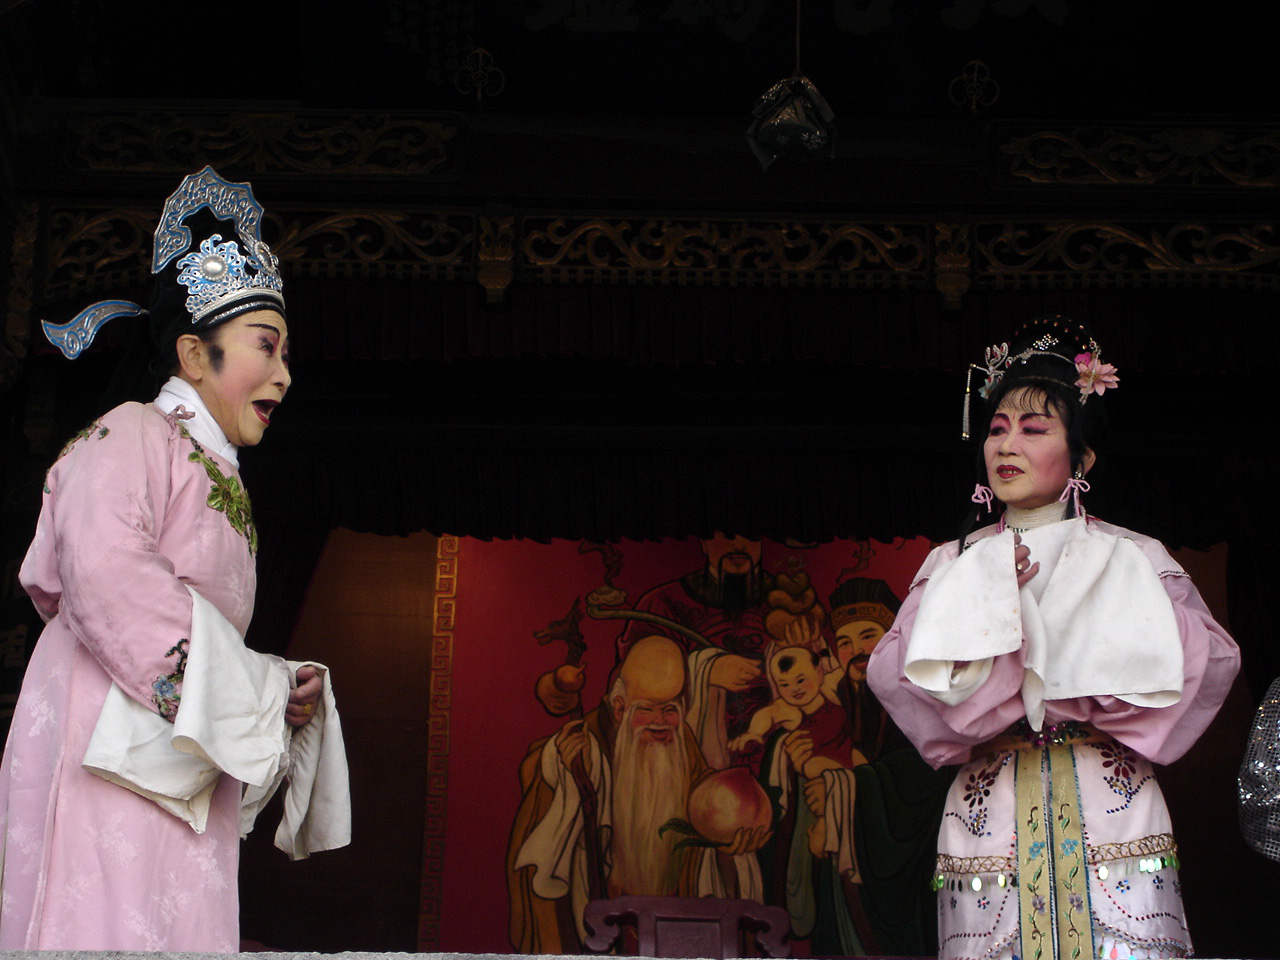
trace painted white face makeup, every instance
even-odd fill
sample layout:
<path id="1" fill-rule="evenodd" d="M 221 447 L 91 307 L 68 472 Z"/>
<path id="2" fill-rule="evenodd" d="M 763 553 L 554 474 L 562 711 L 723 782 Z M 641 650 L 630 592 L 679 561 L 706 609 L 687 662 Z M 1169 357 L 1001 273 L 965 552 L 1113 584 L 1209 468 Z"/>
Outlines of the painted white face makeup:
<path id="1" fill-rule="evenodd" d="M 235 318 L 220 326 L 216 342 L 224 354 L 219 370 L 214 370 L 212 363 L 206 363 L 201 380 L 194 385 L 230 443 L 240 447 L 253 446 L 260 442 L 274 410 L 283 399 L 291 382 L 288 366 L 288 331 L 286 322 L 280 314 L 271 310 L 257 310 Z"/>
<path id="2" fill-rule="evenodd" d="M 989 485 L 997 498 L 1008 506 L 1024 509 L 1046 506 L 1058 499 L 1071 476 L 1071 459 L 1065 424 L 1051 404 L 1037 391 L 1024 388 L 1011 390 L 1002 401 L 992 419 L 984 446 L 984 454 Z"/>

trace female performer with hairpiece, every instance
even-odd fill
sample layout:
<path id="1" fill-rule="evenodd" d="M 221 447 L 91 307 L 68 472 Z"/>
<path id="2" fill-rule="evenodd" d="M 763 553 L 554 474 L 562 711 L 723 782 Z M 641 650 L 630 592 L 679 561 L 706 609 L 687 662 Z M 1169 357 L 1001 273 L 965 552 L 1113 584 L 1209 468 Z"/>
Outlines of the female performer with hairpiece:
<path id="1" fill-rule="evenodd" d="M 923 564 L 890 634 L 880 643 L 868 666 L 869 683 L 897 723 L 931 765 L 963 764 L 947 798 L 939 839 L 937 874 L 940 956 L 947 958 L 1182 957 L 1192 952 L 1179 892 L 1177 854 L 1168 813 L 1151 767 L 1181 756 L 1207 728 L 1240 666 L 1237 647 L 1212 617 L 1186 574 L 1157 541 L 1086 515 L 1080 500 L 1101 445 L 1103 395 L 1119 381 L 1087 330 L 1065 317 L 1030 321 L 1013 341 L 986 350 L 982 395 L 986 398 L 975 513 L 960 540 L 938 547 Z M 973 531 L 981 511 L 992 509 L 992 497 L 1004 506 L 995 523 Z"/>
<path id="2" fill-rule="evenodd" d="M 288 770 L 294 794 L 277 840 L 294 857 L 343 844 L 349 834 L 340 730 L 323 670 L 253 653 L 241 643 L 254 605 L 257 534 L 237 469 L 237 449 L 257 444 L 289 387 L 289 334 L 276 259 L 259 237 L 261 210 L 247 184 L 228 183 L 208 167 L 184 180 L 166 204 L 155 238 L 151 310 L 121 300 L 95 304 L 62 327 L 44 326 L 52 341 L 74 359 L 108 319 L 147 314 L 160 373 L 172 373 L 152 404 L 123 403 L 74 437 L 48 472 L 37 532 L 20 571 L 20 581 L 47 622 L 25 674 L 0 772 L 0 950 L 236 951 L 239 947 L 237 868 L 240 836 Z M 322 817 L 299 813 L 307 796 L 325 795 Z"/>

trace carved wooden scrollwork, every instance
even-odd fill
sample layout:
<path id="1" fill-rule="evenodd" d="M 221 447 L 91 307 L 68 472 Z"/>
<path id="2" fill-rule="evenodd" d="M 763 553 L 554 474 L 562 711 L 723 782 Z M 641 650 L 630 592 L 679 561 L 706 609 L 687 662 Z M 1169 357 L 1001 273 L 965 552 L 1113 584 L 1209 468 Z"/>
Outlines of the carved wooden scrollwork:
<path id="1" fill-rule="evenodd" d="M 271 246 L 283 265 L 314 275 L 333 273 L 342 276 L 391 276 L 454 278 L 471 274 L 475 237 L 475 219 L 466 215 L 355 210 L 318 217 L 295 216 L 267 217 L 281 225 Z"/>
<path id="2" fill-rule="evenodd" d="M 358 210 L 329 214 L 293 214 L 286 210 L 278 215 L 268 213 L 265 234 L 286 272 L 354 277 L 387 276 L 442 278 L 468 277 L 474 271 L 475 219 L 469 215 L 432 212 L 423 213 Z M 47 302 L 145 282 L 149 276 L 152 238 L 157 210 L 118 209 L 102 211 L 54 210 L 50 217 L 50 238 L 41 296 Z"/>
<path id="3" fill-rule="evenodd" d="M 673 282 L 764 281 L 804 277 L 829 284 L 874 284 L 888 277 L 924 280 L 929 244 L 924 224 L 867 225 L 850 223 L 800 222 L 631 220 L 528 218 L 524 221 L 523 264 L 531 273 L 550 279 L 622 279 L 633 282 Z"/>
<path id="4" fill-rule="evenodd" d="M 493 303 L 500 302 L 505 291 L 514 278 L 514 260 L 515 238 L 513 215 L 495 218 L 483 217 L 479 218 L 479 241 L 477 253 L 477 279 L 486 291 L 487 302 Z"/>
<path id="5" fill-rule="evenodd" d="M 116 209 L 103 211 L 53 210 L 49 219 L 49 242 L 43 288 L 44 299 L 48 300 L 137 283 L 149 276 L 152 238 L 158 212 L 133 209 Z"/>
<path id="6" fill-rule="evenodd" d="M 1280 134 L 1273 130 L 1189 127 L 1127 129 L 1077 128 L 1067 132 L 1048 130 L 1012 132 L 999 149 L 1009 158 L 1007 176 L 1034 183 L 1190 186 L 1275 186 L 1280 183 Z"/>
<path id="7" fill-rule="evenodd" d="M 1000 285 L 1009 281 L 1039 282 L 1052 275 L 1068 283 L 1088 278 L 1126 284 L 1138 277 L 1169 281 L 1193 277 L 1224 277 L 1252 275 L 1257 285 L 1269 288 L 1280 287 L 1275 267 L 1280 260 L 1280 229 L 1274 224 L 1225 226 L 1197 223 L 1150 225 L 1125 225 L 1103 222 L 1057 221 L 1040 224 L 984 224 L 976 227 L 977 275 L 980 281 Z"/>
<path id="8" fill-rule="evenodd" d="M 958 308 L 963 295 L 971 287 L 970 268 L 970 229 L 968 224 L 938 223 L 936 227 L 934 267 L 935 271 L 935 286 L 943 295 L 945 305 L 949 310 Z"/>
<path id="9" fill-rule="evenodd" d="M 69 160 L 74 169 L 101 171 L 187 171 L 205 163 L 240 171 L 292 174 L 331 173 L 408 176 L 443 180 L 458 175 L 465 124 L 461 115 L 334 114 L 302 111 L 254 113 L 150 111 L 140 113 L 83 115 L 70 130 L 78 145 Z"/>
<path id="10" fill-rule="evenodd" d="M 268 216 L 266 235 L 287 274 L 316 276 L 474 279 L 484 287 L 490 302 L 499 302 L 517 279 L 582 283 L 803 284 L 828 287 L 885 286 L 919 289 L 932 285 L 953 309 L 972 286 L 1018 286 L 1202 282 L 1280 290 L 1280 227 L 1274 224 L 1146 223 L 1070 220 L 1039 222 L 958 222 L 882 224 L 743 220 L 693 221 L 501 216 L 435 211 L 351 210 L 323 213 L 285 209 Z M 48 215 L 47 259 L 33 263 L 34 301 L 38 305 L 146 283 L 154 212 L 124 208 L 112 210 L 54 209 Z M 15 295 L 26 289 L 15 274 Z M 36 245 L 29 239 L 17 248 L 29 251 Z"/>

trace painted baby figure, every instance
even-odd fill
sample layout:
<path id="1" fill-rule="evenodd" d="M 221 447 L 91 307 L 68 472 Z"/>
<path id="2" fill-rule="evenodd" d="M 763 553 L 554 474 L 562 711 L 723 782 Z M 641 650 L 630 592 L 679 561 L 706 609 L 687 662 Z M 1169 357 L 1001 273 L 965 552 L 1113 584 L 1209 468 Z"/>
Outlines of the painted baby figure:
<path id="1" fill-rule="evenodd" d="M 1012 343 L 989 348 L 980 366 L 986 407 L 979 444 L 976 507 L 959 539 L 935 549 L 918 572 L 898 618 L 869 661 L 868 681 L 897 724 L 931 765 L 962 764 L 948 795 L 938 841 L 939 955 L 948 958 L 1099 956 L 1184 957 L 1192 952 L 1181 901 L 1177 851 L 1168 812 L 1151 766 L 1181 757 L 1214 718 L 1240 665 L 1238 648 L 1209 612 L 1186 573 L 1157 541 L 1090 516 L 1082 508 L 1089 475 L 1102 451 L 1104 394 L 1120 381 L 1087 329 L 1066 317 L 1045 317 L 1024 325 Z M 995 522 L 975 530 L 991 510 Z"/>
<path id="2" fill-rule="evenodd" d="M 823 675 L 820 655 L 802 645 L 778 648 L 769 658 L 769 676 L 778 692 L 778 698 L 753 713 L 746 732 L 729 743 L 730 751 L 742 751 L 753 743 L 762 743 L 771 732 L 779 728 L 790 731 L 804 730 L 812 740 L 812 750 L 801 772 L 808 779 L 821 775 L 824 770 L 840 767 L 848 768 L 866 760 L 853 747 L 844 710 L 840 703 L 836 685 L 842 674 L 836 670 Z"/>

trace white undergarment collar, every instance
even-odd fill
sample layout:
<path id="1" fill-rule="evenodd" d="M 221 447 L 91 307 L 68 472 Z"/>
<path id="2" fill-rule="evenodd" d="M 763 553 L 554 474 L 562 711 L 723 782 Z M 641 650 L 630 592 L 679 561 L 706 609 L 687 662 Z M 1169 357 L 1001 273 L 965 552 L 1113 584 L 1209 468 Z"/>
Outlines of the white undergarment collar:
<path id="1" fill-rule="evenodd" d="M 228 440 L 192 384 L 176 376 L 171 376 L 163 386 L 153 405 L 164 415 L 169 416 L 180 406 L 192 416 L 181 421 L 183 426 L 193 438 L 208 450 L 218 455 L 238 468 L 238 448 Z"/>

